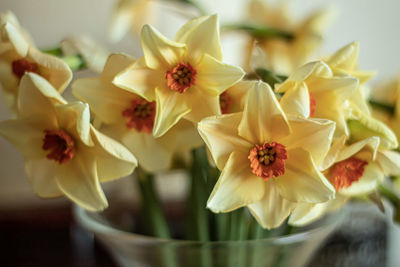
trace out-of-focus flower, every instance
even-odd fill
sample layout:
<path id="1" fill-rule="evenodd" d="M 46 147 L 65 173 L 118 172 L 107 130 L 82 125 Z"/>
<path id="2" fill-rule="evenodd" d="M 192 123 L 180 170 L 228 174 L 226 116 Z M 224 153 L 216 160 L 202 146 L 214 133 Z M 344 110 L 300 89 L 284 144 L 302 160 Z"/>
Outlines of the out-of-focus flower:
<path id="1" fill-rule="evenodd" d="M 299 204 L 294 211 L 289 220 L 290 224 L 299 226 L 307 224 L 319 218 L 327 212 L 339 209 L 352 197 L 359 196 L 364 196 L 372 193 L 377 190 L 378 183 L 381 183 L 386 175 L 396 175 L 400 174 L 400 153 L 379 148 L 380 138 L 375 136 L 359 141 L 350 145 L 345 145 L 346 137 L 344 136 L 334 143 L 324 163 L 320 166 L 323 170 L 323 173 L 334 186 L 337 191 L 336 198 L 325 203 L 313 204 Z"/>
<path id="2" fill-rule="evenodd" d="M 134 93 L 119 88 L 112 84 L 112 81 L 118 73 L 135 62 L 130 56 L 119 54 L 113 54 L 108 59 L 103 72 L 99 78 L 86 78 L 75 81 L 72 86 L 74 95 L 79 99 L 88 103 L 96 117 L 102 121 L 102 130 L 111 136 L 119 140 L 136 156 L 141 167 L 150 172 L 156 172 L 165 170 L 170 167 L 172 158 L 176 153 L 201 145 L 201 139 L 192 123 L 185 120 L 181 121 L 163 136 L 159 138 L 155 138 L 151 135 L 153 128 L 157 106 L 155 102 L 149 102 Z"/>
<path id="3" fill-rule="evenodd" d="M 66 63 L 54 56 L 42 53 L 33 46 L 29 40 L 26 33 L 20 28 L 17 19 L 10 13 L 0 15 L 0 80 L 6 100 L 12 110 L 16 110 L 16 102 L 18 95 L 18 88 L 21 78 L 25 72 L 31 72 L 36 73 L 45 78 L 57 91 L 62 92 L 66 87 L 72 78 L 72 72 Z"/>
<path id="4" fill-rule="evenodd" d="M 150 22 L 152 16 L 151 12 L 154 1 L 150 0 L 119 0 L 114 9 L 112 14 L 109 34 L 111 41 L 116 42 L 120 40 L 131 30 L 137 33 L 139 33 L 143 25 Z"/>
<path id="5" fill-rule="evenodd" d="M 267 228 L 278 227 L 295 207 L 297 202 L 314 203 L 324 202 L 334 197 L 334 188 L 317 169 L 317 165 L 324 159 L 332 140 L 335 126 L 334 122 L 326 120 L 313 120 L 297 117 L 287 117 L 283 112 L 272 90 L 267 84 L 260 82 L 253 82 L 253 86 L 249 90 L 243 112 L 205 118 L 198 125 L 199 132 L 210 150 L 213 158 L 222 173 L 208 201 L 207 207 L 216 212 L 228 212 L 243 206 L 248 206 L 251 212 L 262 226 Z"/>
<path id="6" fill-rule="evenodd" d="M 80 55 L 83 59 L 88 69 L 98 73 L 102 73 L 107 58 L 110 53 L 103 47 L 97 43 L 93 40 L 85 36 L 72 36 L 66 38 L 61 41 L 61 47 L 62 51 L 65 56 L 73 56 Z"/>
<path id="7" fill-rule="evenodd" d="M 306 62 L 313 51 L 320 46 L 322 39 L 322 33 L 329 19 L 331 14 L 328 10 L 315 12 L 301 22 L 293 21 L 288 11 L 288 7 L 285 1 L 275 6 L 262 0 L 252 0 L 249 5 L 249 18 L 256 23 L 270 27 L 290 33 L 294 35 L 293 40 L 287 40 L 280 38 L 253 38 L 248 46 L 248 51 L 247 66 L 251 57 L 252 51 L 255 45 L 259 46 L 263 50 L 267 56 L 268 64 L 268 69 L 279 74 L 287 75 Z"/>
<path id="8" fill-rule="evenodd" d="M 241 111 L 243 111 L 246 96 L 248 91 L 253 85 L 251 81 L 241 81 L 229 88 L 221 94 L 220 93 L 219 99 L 221 111 L 222 114 L 233 113 Z"/>
<path id="9" fill-rule="evenodd" d="M 157 108 L 153 131 L 154 137 L 159 137 L 164 134 L 182 118 L 198 123 L 202 118 L 220 113 L 219 95 L 227 89 L 242 79 L 244 73 L 241 68 L 221 63 L 222 55 L 219 37 L 218 17 L 215 15 L 196 18 L 185 24 L 176 34 L 174 42 L 169 40 L 149 25 L 143 27 L 141 37 L 144 56 L 116 77 L 113 82 L 117 86 L 139 95 L 150 102 L 155 101 Z"/>
<path id="10" fill-rule="evenodd" d="M 280 101 L 283 108 L 286 113 L 307 118 L 311 117 L 328 119 L 336 122 L 336 130 L 335 135 L 339 137 L 344 134 L 349 135 L 346 120 L 351 110 L 349 106 L 348 100 L 355 91 L 359 83 L 358 79 L 352 76 L 335 76 L 329 66 L 322 62 L 312 62 L 304 65 L 291 74 L 285 82 L 276 86 L 276 92 L 284 94 Z"/>
<path id="11" fill-rule="evenodd" d="M 15 120 L 9 120 L 0 123 L 0 134 L 7 139 L 21 151 L 25 160 L 25 169 L 34 191 L 41 197 L 57 197 L 64 194 L 74 202 L 89 210 L 95 211 L 102 210 L 107 207 L 107 201 L 100 186 L 100 182 L 110 181 L 131 173 L 137 164 L 136 160 L 128 150 L 119 143 L 99 132 L 90 125 L 90 115 L 88 105 L 81 102 L 67 103 L 50 83 L 39 75 L 32 73 L 27 73 L 21 78 L 20 93 L 18 98 L 19 118 Z"/>

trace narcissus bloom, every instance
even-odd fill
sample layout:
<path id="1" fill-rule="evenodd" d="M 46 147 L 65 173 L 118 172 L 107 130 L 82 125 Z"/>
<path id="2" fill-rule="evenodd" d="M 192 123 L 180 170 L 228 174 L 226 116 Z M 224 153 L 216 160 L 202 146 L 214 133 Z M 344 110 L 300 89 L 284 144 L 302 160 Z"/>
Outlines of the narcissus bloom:
<path id="1" fill-rule="evenodd" d="M 299 204 L 289 219 L 289 223 L 297 226 L 307 224 L 319 218 L 325 213 L 342 207 L 351 197 L 367 195 L 375 191 L 379 183 L 381 183 L 386 175 L 396 175 L 400 174 L 400 153 L 393 151 L 379 148 L 380 138 L 373 136 L 349 145 L 345 145 L 346 138 L 345 135 L 333 144 L 324 162 L 320 166 L 328 180 L 330 181 L 337 191 L 336 198 L 325 203 L 313 204 Z"/>
<path id="2" fill-rule="evenodd" d="M 322 62 L 312 62 L 302 66 L 290 75 L 286 81 L 281 84 L 276 86 L 275 91 L 284 94 L 281 100 L 281 104 L 285 112 L 289 114 L 305 117 L 325 118 L 336 122 L 336 131 L 335 135 L 339 137 L 344 134 L 349 135 L 346 120 L 351 111 L 349 104 L 349 99 L 355 91 L 360 80 L 352 76 L 335 76 L 329 66 Z"/>
<path id="3" fill-rule="evenodd" d="M 18 98 L 19 118 L 15 120 L 9 120 L 0 123 L 0 134 L 7 139 L 19 149 L 25 158 L 25 169 L 34 191 L 41 197 L 57 197 L 64 194 L 74 202 L 89 210 L 94 211 L 102 210 L 107 207 L 107 201 L 100 186 L 100 182 L 110 181 L 123 176 L 129 175 L 137 165 L 136 160 L 128 150 L 119 143 L 101 133 L 90 125 L 90 115 L 88 105 L 81 102 L 67 103 L 50 83 L 39 75 L 32 73 L 27 73 L 21 78 L 20 93 Z"/>
<path id="4" fill-rule="evenodd" d="M 251 212 L 263 227 L 271 228 L 279 226 L 295 207 L 297 202 L 314 203 L 324 202 L 334 197 L 334 188 L 325 178 L 317 167 L 328 152 L 334 131 L 335 123 L 327 120 L 315 120 L 298 117 L 287 117 L 280 106 L 272 90 L 267 84 L 260 82 L 253 82 L 253 87 L 249 89 L 243 112 L 204 118 L 198 125 L 199 132 L 207 145 L 217 166 L 222 173 L 208 201 L 207 207 L 216 212 L 228 212 L 243 206 L 248 206 Z"/>
<path id="5" fill-rule="evenodd" d="M 292 20 L 293 16 L 289 14 L 288 7 L 286 2 L 275 5 L 258 0 L 251 0 L 249 7 L 249 19 L 256 23 L 294 34 L 293 40 L 285 40 L 281 38 L 273 38 L 257 39 L 253 38 L 249 43 L 248 48 L 248 62 L 250 58 L 255 43 L 264 51 L 267 56 L 269 64 L 267 68 L 278 74 L 287 75 L 306 62 L 311 54 L 319 47 L 322 42 L 322 33 L 327 24 L 331 13 L 327 11 L 319 11 L 312 14 L 307 18 L 301 22 Z"/>
<path id="6" fill-rule="evenodd" d="M 36 49 L 23 29 L 21 29 L 16 18 L 10 13 L 0 15 L 0 83 L 2 86 L 6 100 L 12 110 L 16 110 L 16 103 L 18 95 L 18 86 L 22 77 L 26 71 L 36 73 L 43 77 L 55 87 L 57 91 L 61 92 L 65 89 L 72 78 L 72 73 L 67 64 L 60 59 L 51 55 L 45 54 Z"/>
<path id="7" fill-rule="evenodd" d="M 166 170 L 170 167 L 172 158 L 176 153 L 201 145 L 201 139 L 192 123 L 185 120 L 182 120 L 162 137 L 158 138 L 154 138 L 152 134 L 157 106 L 155 101 L 150 102 L 135 94 L 117 87 L 111 83 L 115 75 L 133 63 L 133 59 L 126 55 L 120 54 L 113 54 L 108 59 L 103 72 L 100 77 L 79 79 L 74 82 L 72 86 L 74 95 L 79 99 L 89 104 L 93 113 L 102 123 L 102 130 L 111 136 L 119 140 L 136 156 L 141 167 L 150 172 L 154 172 Z"/>
<path id="8" fill-rule="evenodd" d="M 253 82 L 249 81 L 241 81 L 224 91 L 219 97 L 220 107 L 222 115 L 223 114 L 233 113 L 241 111 L 243 111 L 245 100 L 245 98 L 249 89 L 249 88 L 253 87 Z"/>
<path id="9" fill-rule="evenodd" d="M 148 24 L 142 28 L 141 38 L 144 56 L 116 77 L 113 82 L 116 86 L 132 92 L 151 102 L 155 101 L 157 106 L 156 115 L 153 130 L 153 135 L 158 138 L 164 134 L 182 118 L 197 122 L 208 116 L 220 114 L 219 95 L 243 78 L 244 73 L 241 68 L 221 63 L 222 55 L 219 37 L 219 28 L 217 16 L 213 15 L 191 20 L 182 27 L 175 36 L 175 41 L 170 41 Z"/>

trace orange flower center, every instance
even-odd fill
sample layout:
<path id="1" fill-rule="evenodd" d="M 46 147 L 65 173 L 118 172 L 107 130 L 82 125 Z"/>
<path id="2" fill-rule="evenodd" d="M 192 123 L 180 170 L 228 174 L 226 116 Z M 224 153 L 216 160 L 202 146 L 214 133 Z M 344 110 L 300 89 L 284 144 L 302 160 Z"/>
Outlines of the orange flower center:
<path id="1" fill-rule="evenodd" d="M 250 166 L 254 174 L 261 177 L 265 180 L 272 177 L 277 177 L 283 175 L 285 172 L 285 161 L 288 157 L 287 152 L 285 146 L 276 142 L 270 143 L 266 142 L 262 145 L 256 145 L 252 148 L 248 157 L 250 161 Z"/>
<path id="2" fill-rule="evenodd" d="M 39 73 L 38 65 L 36 63 L 32 63 L 27 60 L 23 58 L 19 59 L 12 62 L 12 71 L 18 78 L 22 78 L 25 72 L 33 72 L 37 74 Z"/>
<path id="3" fill-rule="evenodd" d="M 225 90 L 219 97 L 220 106 L 222 114 L 227 114 L 229 112 L 231 104 L 232 104 L 233 100 L 227 93 Z"/>
<path id="4" fill-rule="evenodd" d="M 317 105 L 316 101 L 311 92 L 309 93 L 310 103 L 310 113 L 309 117 L 314 117 L 316 109 L 316 105 Z"/>
<path id="5" fill-rule="evenodd" d="M 73 158 L 75 154 L 75 143 L 71 136 L 66 132 L 62 130 L 45 130 L 45 135 L 42 147 L 45 151 L 50 150 L 50 152 L 45 156 L 49 159 L 55 160 L 61 164 L 67 162 Z"/>
<path id="6" fill-rule="evenodd" d="M 167 80 L 167 84 L 170 89 L 176 91 L 180 93 L 184 93 L 190 87 L 195 84 L 197 71 L 196 71 L 189 62 L 185 64 L 181 61 L 178 65 L 171 70 L 166 72 L 165 76 Z"/>
<path id="7" fill-rule="evenodd" d="M 331 171 L 330 180 L 333 184 L 337 190 L 343 188 L 347 188 L 354 182 L 358 181 L 362 176 L 364 172 L 364 169 L 368 162 L 354 157 L 352 157 L 337 163 L 332 167 Z"/>
<path id="8" fill-rule="evenodd" d="M 123 111 L 122 114 L 125 119 L 126 125 L 128 129 L 134 128 L 140 132 L 142 131 L 147 133 L 151 133 L 153 128 L 155 117 L 156 110 L 156 106 L 155 102 L 149 102 L 143 99 L 139 98 L 131 101 L 131 106 Z"/>

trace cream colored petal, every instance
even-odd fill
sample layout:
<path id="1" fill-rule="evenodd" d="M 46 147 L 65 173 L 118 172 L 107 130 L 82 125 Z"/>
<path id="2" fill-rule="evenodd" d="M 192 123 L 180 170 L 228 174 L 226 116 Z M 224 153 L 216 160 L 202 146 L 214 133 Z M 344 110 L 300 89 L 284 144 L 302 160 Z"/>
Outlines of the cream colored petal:
<path id="1" fill-rule="evenodd" d="M 377 150 L 377 155 L 376 160 L 379 165 L 382 169 L 384 174 L 393 176 L 396 175 L 400 175 L 400 153 L 396 151 L 383 150 L 379 150 L 378 152 Z"/>
<path id="2" fill-rule="evenodd" d="M 144 98 L 148 101 L 155 101 L 155 88 L 166 84 L 165 72 L 150 69 L 144 65 L 144 59 L 142 58 L 137 61 L 131 66 L 127 68 L 119 74 L 113 79 L 113 84 L 121 88 L 139 95 Z"/>
<path id="3" fill-rule="evenodd" d="M 62 194 L 57 185 L 55 178 L 55 173 L 57 166 L 55 162 L 43 157 L 44 158 L 25 159 L 25 170 L 29 179 L 32 188 L 35 193 L 40 197 L 49 198 L 61 196 Z"/>
<path id="4" fill-rule="evenodd" d="M 191 87 L 189 92 L 185 92 L 185 94 L 188 94 L 189 105 L 191 106 L 191 112 L 186 115 L 185 118 L 186 119 L 193 122 L 198 122 L 204 118 L 215 115 L 221 115 L 219 100 L 219 96 L 211 96 L 198 89 L 197 87 Z"/>
<path id="5" fill-rule="evenodd" d="M 348 136 L 342 135 L 341 137 L 333 141 L 332 145 L 329 150 L 326 156 L 323 161 L 323 162 L 320 163 L 319 169 L 322 171 L 326 170 L 334 164 L 339 154 L 343 148 L 345 144 L 347 137 Z"/>
<path id="6" fill-rule="evenodd" d="M 172 150 L 178 153 L 186 153 L 194 148 L 197 148 L 205 144 L 204 143 L 196 127 L 198 125 L 182 118 L 170 131 L 168 131 L 163 139 L 163 143 L 167 145 L 172 148 Z"/>
<path id="7" fill-rule="evenodd" d="M 288 135 L 291 131 L 287 119 L 280 106 L 272 90 L 268 84 L 261 82 L 254 82 L 253 87 L 249 90 L 243 114 L 243 117 L 239 125 L 238 132 L 239 130 L 239 135 L 254 144 L 262 144 L 267 141 L 274 141 L 280 138 Z"/>
<path id="8" fill-rule="evenodd" d="M 359 79 L 349 76 L 344 77 L 317 77 L 307 83 L 308 88 L 311 93 L 323 92 L 330 91 L 334 91 L 340 101 L 343 101 L 349 98 L 356 90 L 359 84 Z M 316 98 L 317 102 L 317 107 L 319 103 L 320 104 Z"/>
<path id="9" fill-rule="evenodd" d="M 180 93 L 167 89 L 161 89 L 157 88 L 156 91 L 156 104 L 157 102 L 156 115 L 153 130 L 153 135 L 156 137 L 161 137 L 182 118 L 191 111 L 191 108 L 184 97 Z"/>
<path id="10" fill-rule="evenodd" d="M 72 72 L 68 65 L 62 60 L 52 55 L 43 53 L 35 48 L 30 46 L 27 59 L 31 59 L 39 65 L 39 69 L 40 75 L 46 79 L 58 92 L 62 93 L 68 85 L 72 78 Z"/>
<path id="11" fill-rule="evenodd" d="M 8 22 L 3 25 L 1 25 L 3 29 L 0 30 L 4 36 L 1 37 L 3 38 L 7 38 L 10 42 L 18 54 L 22 57 L 26 57 L 27 54 L 29 49 L 30 44 L 29 43 L 25 38 L 22 32 L 18 26 L 10 22 Z M 0 52 L 4 52 L 6 51 L 2 51 Z"/>
<path id="12" fill-rule="evenodd" d="M 350 145 L 342 149 L 342 150 L 338 155 L 336 159 L 336 162 L 342 161 L 356 154 L 365 148 L 369 149 L 370 153 L 371 156 L 369 160 L 374 160 L 376 154 L 379 147 L 380 140 L 378 137 L 374 136 L 357 142 Z"/>
<path id="13" fill-rule="evenodd" d="M 359 47 L 359 43 L 360 42 L 356 41 L 347 45 L 339 50 L 333 55 L 330 58 L 327 62 L 329 66 L 333 67 L 334 68 L 339 68 L 347 70 L 353 70 L 357 67 L 358 61 Z"/>
<path id="14" fill-rule="evenodd" d="M 243 111 L 248 91 L 252 86 L 253 81 L 244 81 L 242 80 L 231 87 L 229 88 L 225 91 L 232 100 L 232 103 L 230 108 L 229 109 L 229 113 L 239 112 Z"/>
<path id="15" fill-rule="evenodd" d="M 274 178 L 281 195 L 288 200 L 295 202 L 318 203 L 327 201 L 335 196 L 335 190 L 333 187 L 317 168 L 314 163 L 310 153 L 300 148 L 296 148 L 288 151 L 288 158 L 285 162 L 285 171 L 284 175 Z"/>
<path id="16" fill-rule="evenodd" d="M 129 31 L 132 25 L 133 17 L 133 13 L 130 9 L 126 8 L 118 8 L 112 13 L 111 18 L 109 30 L 109 37 L 112 42 L 117 42 L 121 40 Z"/>
<path id="17" fill-rule="evenodd" d="M 242 153 L 248 153 L 254 144 L 250 143 L 238 135 L 237 129 L 243 113 L 234 113 L 221 116 L 205 118 L 198 123 L 198 129 L 201 136 L 208 147 L 217 166 L 221 170 L 223 169 L 230 155 L 234 151 L 238 151 Z"/>
<path id="18" fill-rule="evenodd" d="M 49 121 L 52 116 L 54 116 L 54 104 L 66 104 L 66 102 L 50 83 L 42 77 L 34 73 L 26 73 L 22 78 L 20 83 L 19 90 L 18 107 L 20 117 L 29 116 L 34 114 L 38 114 L 49 117 Z"/>
<path id="19" fill-rule="evenodd" d="M 250 163 L 247 158 L 247 154 L 236 152 L 232 152 L 208 200 L 207 207 L 216 213 L 223 212 L 229 212 L 236 209 L 258 201 L 263 197 L 265 190 L 263 185 L 264 181 L 262 178 L 256 176 L 251 172 Z"/>
<path id="20" fill-rule="evenodd" d="M 348 188 L 343 188 L 339 189 L 339 193 L 345 196 L 352 196 L 368 194 L 373 192 L 377 187 L 378 183 L 382 182 L 384 178 L 384 174 L 381 168 L 376 164 L 372 162 L 369 162 L 364 169 L 364 174 L 357 182 L 353 182 Z"/>
<path id="21" fill-rule="evenodd" d="M 97 171 L 100 181 L 103 182 L 109 181 L 129 175 L 133 172 L 137 165 L 137 161 L 135 157 L 131 154 L 129 150 L 118 142 L 105 135 L 98 131 L 93 127 L 91 127 L 91 135 L 93 139 L 94 144 L 93 151 L 91 151 L 97 162 Z"/>
<path id="22" fill-rule="evenodd" d="M 269 228 L 267 229 L 275 228 L 282 224 L 286 218 L 287 218 L 296 206 L 296 203 L 288 201 L 281 196 L 278 189 L 275 184 L 274 180 L 268 180 L 264 182 L 264 195 L 262 199 L 247 206 L 252 214 L 263 228 Z"/>
<path id="23" fill-rule="evenodd" d="M 194 63 L 199 61 L 204 53 L 206 53 L 218 60 L 222 60 L 222 51 L 220 43 L 220 36 L 219 29 L 218 16 L 215 14 L 210 16 L 205 16 L 197 18 L 191 20 L 181 27 L 179 31 L 175 34 L 175 41 L 179 43 L 186 43 L 188 50 L 188 56 Z"/>
<path id="24" fill-rule="evenodd" d="M 65 130 L 75 138 L 81 141 L 88 146 L 93 146 L 93 142 L 90 133 L 90 113 L 88 104 L 80 102 L 73 102 L 68 104 L 56 106 L 56 110 L 57 118 L 59 124 L 59 128 Z"/>
<path id="25" fill-rule="evenodd" d="M 324 215 L 326 214 L 329 201 L 328 202 L 320 203 L 316 204 L 304 203 L 299 203 L 294 210 L 289 219 L 288 223 L 291 225 L 298 227 L 304 226 L 320 218 Z M 333 200 L 335 199 L 331 200 L 330 201 L 335 201 Z"/>
<path id="26" fill-rule="evenodd" d="M 39 158 L 43 156 L 43 152 L 42 147 L 44 136 L 44 129 L 51 129 L 56 126 L 51 124 L 45 118 L 38 116 L 32 116 L 24 118 L 15 120 L 9 120 L 0 122 L 0 135 L 7 139 L 11 143 L 27 158 Z"/>
<path id="27" fill-rule="evenodd" d="M 287 150 L 290 150 L 296 148 L 301 148 L 309 152 L 310 152 L 315 164 L 318 165 L 323 161 L 330 147 L 335 129 L 335 123 L 329 120 L 321 119 L 306 119 L 299 117 L 289 117 L 289 122 L 293 133 L 284 138 L 279 140 L 279 142 L 285 145 Z"/>
<path id="28" fill-rule="evenodd" d="M 304 118 L 308 118 L 310 115 L 310 96 L 307 87 L 305 83 L 301 83 L 295 87 L 291 90 L 286 91 L 286 92 L 280 100 L 280 104 L 284 112 L 287 114 L 304 117 Z"/>
<path id="29" fill-rule="evenodd" d="M 155 138 L 150 134 L 142 132 L 137 131 L 132 129 L 124 134 L 121 141 L 137 158 L 138 164 L 145 170 L 149 172 L 153 173 L 161 171 L 165 171 L 169 169 L 171 163 L 173 152 L 168 145 L 165 144 L 165 135 L 159 138 Z M 176 140 L 170 140 L 173 142 Z"/>
<path id="30" fill-rule="evenodd" d="M 110 82 L 110 84 L 115 77 L 115 76 L 127 68 L 135 63 L 135 60 L 130 56 L 129 55 L 120 53 L 121 54 L 113 54 L 109 55 L 106 62 L 105 63 L 104 68 L 101 75 L 101 79 L 104 81 Z"/>
<path id="31" fill-rule="evenodd" d="M 77 204 L 90 211 L 100 211 L 105 209 L 108 205 L 106 198 L 100 186 L 95 158 L 88 152 L 81 149 L 75 154 L 75 157 L 68 162 L 61 164 L 57 170 L 55 176 L 58 187 L 67 197 Z"/>
<path id="32" fill-rule="evenodd" d="M 184 44 L 174 42 L 169 40 L 153 27 L 149 25 L 145 25 L 142 29 L 141 36 L 141 42 L 145 60 L 147 66 L 152 69 L 160 69 L 166 71 L 176 66 L 183 58 L 186 53 L 186 45 Z"/>
<path id="33" fill-rule="evenodd" d="M 223 63 L 207 54 L 205 54 L 200 61 L 199 64 L 194 66 L 197 71 L 196 81 L 195 82 L 196 86 L 204 92 L 210 95 L 215 96 L 219 95 L 228 88 L 236 83 L 242 79 L 245 73 L 241 68 L 231 65 Z"/>
<path id="34" fill-rule="evenodd" d="M 13 74 L 11 64 L 6 60 L 0 59 L 0 83 L 3 90 L 13 94 L 17 96 L 18 89 L 19 79 Z"/>
<path id="35" fill-rule="evenodd" d="M 76 80 L 72 85 L 72 91 L 75 97 L 80 100 L 88 103 L 92 112 L 104 122 L 108 124 L 117 123 L 124 120 L 122 113 L 125 109 L 131 106 L 131 100 L 138 98 L 135 94 L 119 88 L 109 83 L 108 84 L 103 82 L 98 78 L 85 78 Z"/>

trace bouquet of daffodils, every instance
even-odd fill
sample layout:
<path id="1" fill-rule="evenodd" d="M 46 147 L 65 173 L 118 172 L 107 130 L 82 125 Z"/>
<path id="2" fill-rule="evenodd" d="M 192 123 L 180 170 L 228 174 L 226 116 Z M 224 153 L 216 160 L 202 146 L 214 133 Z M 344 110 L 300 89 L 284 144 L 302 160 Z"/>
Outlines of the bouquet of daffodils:
<path id="1" fill-rule="evenodd" d="M 107 208 L 108 203 L 100 184 L 133 174 L 138 185 L 147 234 L 164 238 L 176 238 L 168 224 L 153 181 L 155 174 L 175 168 L 185 169 L 190 180 L 190 190 L 187 195 L 187 233 L 178 237 L 193 240 L 223 240 L 256 239 L 277 229 L 291 232 L 297 227 L 306 225 L 339 208 L 352 199 L 370 201 L 382 208 L 382 198 L 389 200 L 396 210 L 400 205 L 397 191 L 400 171 L 400 155 L 397 149 L 400 135 L 400 79 L 371 92 L 367 82 L 375 73 L 358 69 L 359 42 L 354 42 L 317 61 L 310 61 L 311 53 L 321 44 L 323 25 L 327 12 L 317 12 L 302 22 L 290 20 L 283 6 L 272 7 L 258 0 L 249 1 L 250 20 L 220 26 L 217 14 L 207 15 L 197 1 L 170 1 L 179 15 L 197 14 L 179 29 L 172 41 L 155 28 L 145 23 L 153 1 L 123 0 L 117 4 L 112 17 L 111 38 L 116 41 L 131 29 L 140 35 L 143 56 L 135 59 L 126 54 L 110 54 L 96 43 L 86 38 L 66 38 L 56 50 L 39 50 L 11 12 L 0 14 L 0 81 L 4 98 L 16 117 L 0 122 L 0 134 L 18 148 L 24 156 L 25 169 L 33 189 L 39 197 L 52 198 L 64 195 L 76 204 L 90 211 L 101 211 Z M 242 67 L 224 63 L 220 40 L 220 31 L 239 31 L 247 42 Z M 72 80 L 74 71 L 86 68 L 98 73 L 91 77 Z M 67 102 L 61 94 L 69 85 L 77 101 Z"/>

